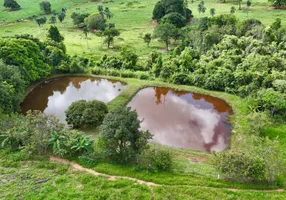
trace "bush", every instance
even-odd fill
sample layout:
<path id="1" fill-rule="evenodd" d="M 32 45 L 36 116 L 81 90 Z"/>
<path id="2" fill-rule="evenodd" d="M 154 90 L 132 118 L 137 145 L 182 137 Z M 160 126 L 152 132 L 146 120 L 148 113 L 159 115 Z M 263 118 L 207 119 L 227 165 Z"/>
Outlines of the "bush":
<path id="1" fill-rule="evenodd" d="M 215 166 L 221 174 L 222 172 L 223 178 L 230 179 L 235 181 L 244 182 L 267 182 L 273 184 L 281 184 L 281 177 L 285 176 L 286 172 L 286 167 L 285 153 L 278 140 L 277 139 L 271 140 L 264 138 L 252 135 L 246 135 L 244 136 L 240 135 L 234 137 L 231 150 L 224 151 L 216 154 L 214 162 Z"/>
<path id="2" fill-rule="evenodd" d="M 222 152 L 217 155 L 216 162 L 216 166 L 219 172 L 226 176 L 227 179 L 237 180 L 241 182 L 245 182 L 260 181 L 264 180 L 264 175 L 266 171 L 266 167 L 264 161 L 260 156 L 251 154 L 241 150 L 237 150 L 231 149 L 232 150 L 224 151 Z"/>
<path id="3" fill-rule="evenodd" d="M 276 115 L 280 115 L 285 116 L 286 110 L 286 95 L 271 88 L 267 89 L 262 89 L 257 92 L 256 103 L 257 103 L 257 107 L 261 110 L 269 110 L 272 116 Z"/>
<path id="4" fill-rule="evenodd" d="M 88 127 L 96 127 L 100 125 L 108 111 L 108 109 L 106 105 L 102 102 L 96 100 L 88 102 L 84 100 L 80 100 L 71 104 L 67 110 L 65 111 L 66 115 L 66 119 L 67 123 L 71 125 L 75 128 Z"/>
<path id="5" fill-rule="evenodd" d="M 150 172 L 166 171 L 170 170 L 173 162 L 173 159 L 170 153 L 166 151 L 158 150 L 152 150 L 148 149 L 141 153 L 138 157 L 138 162 L 137 169 L 142 170 L 146 170 Z"/>
<path id="6" fill-rule="evenodd" d="M 78 25 L 82 23 L 84 23 L 85 17 L 86 19 L 89 15 L 88 13 L 84 13 L 82 14 L 73 12 L 71 16 L 71 17 L 73 21 L 74 25 Z"/>

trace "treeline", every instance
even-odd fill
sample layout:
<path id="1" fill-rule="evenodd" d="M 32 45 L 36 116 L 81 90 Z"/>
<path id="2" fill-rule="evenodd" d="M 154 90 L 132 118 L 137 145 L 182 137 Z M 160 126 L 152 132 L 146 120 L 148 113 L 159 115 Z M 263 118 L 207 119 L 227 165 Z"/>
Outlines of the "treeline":
<path id="1" fill-rule="evenodd" d="M 94 73 L 106 73 L 110 75 L 121 75 L 122 73 L 115 73 L 112 69 L 128 70 L 135 71 L 145 71 L 150 74 L 146 78 L 156 77 L 170 83 L 190 85 L 212 90 L 223 91 L 243 97 L 253 97 L 252 105 L 254 109 L 262 111 L 267 110 L 272 116 L 276 115 L 285 117 L 286 105 L 285 89 L 286 85 L 286 28 L 281 26 L 281 20 L 277 18 L 271 26 L 265 27 L 259 20 L 251 19 L 241 21 L 231 15 L 221 15 L 213 17 L 201 19 L 190 27 L 181 29 L 179 38 L 180 44 L 166 55 L 153 51 L 145 63 L 137 63 L 136 54 L 125 49 L 125 56 L 104 56 L 96 65 L 94 69 Z M 127 65 L 121 60 L 125 58 L 131 65 Z M 100 69 L 108 69 L 109 71 L 100 71 Z"/>
<path id="2" fill-rule="evenodd" d="M 22 99 L 22 96 L 26 87 L 35 81 L 46 77 L 52 74 L 65 72 L 78 73 L 84 71 L 85 59 L 76 56 L 72 57 L 66 54 L 66 48 L 63 42 L 64 38 L 60 34 L 56 26 L 51 26 L 47 34 L 46 40 L 44 41 L 34 38 L 30 35 L 20 35 L 9 38 L 0 38 L 0 97 L 0 110 L 4 113 L 8 114 L 16 111 L 19 109 L 19 105 Z"/>

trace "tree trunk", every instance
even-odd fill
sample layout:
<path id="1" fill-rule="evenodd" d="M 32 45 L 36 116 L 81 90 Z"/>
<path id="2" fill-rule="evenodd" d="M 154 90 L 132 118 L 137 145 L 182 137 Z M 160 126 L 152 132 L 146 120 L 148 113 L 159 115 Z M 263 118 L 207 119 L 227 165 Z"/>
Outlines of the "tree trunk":
<path id="1" fill-rule="evenodd" d="M 169 43 L 168 38 L 165 42 L 166 47 L 166 51 L 169 51 L 168 46 L 169 48 Z"/>

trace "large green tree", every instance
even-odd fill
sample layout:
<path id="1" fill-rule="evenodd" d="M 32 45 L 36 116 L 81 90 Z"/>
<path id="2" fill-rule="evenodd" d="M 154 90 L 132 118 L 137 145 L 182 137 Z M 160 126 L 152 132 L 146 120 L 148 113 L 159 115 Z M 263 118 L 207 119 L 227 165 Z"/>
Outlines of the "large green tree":
<path id="1" fill-rule="evenodd" d="M 153 36 L 154 38 L 158 38 L 165 42 L 166 47 L 167 52 L 168 51 L 170 42 L 171 39 L 176 37 L 178 33 L 178 29 L 172 24 L 166 23 L 162 24 L 160 24 L 155 28 Z"/>
<path id="2" fill-rule="evenodd" d="M 184 0 L 162 0 L 158 2 L 157 3 L 154 8 L 153 12 L 153 16 L 152 18 L 159 21 L 160 20 L 167 14 L 175 12 L 180 14 L 188 20 L 192 18 L 193 17 L 192 12 L 190 9 L 188 9 Z"/>
<path id="3" fill-rule="evenodd" d="M 40 9 L 44 11 L 45 14 L 50 14 L 52 12 L 51 7 L 51 3 L 48 1 L 42 1 L 40 4 Z"/>
<path id="4" fill-rule="evenodd" d="M 110 48 L 110 45 L 114 43 L 114 37 L 116 37 L 120 35 L 120 33 L 118 29 L 112 28 L 108 28 L 104 29 L 104 30 L 97 33 L 98 36 L 106 38 L 104 39 L 104 43 L 106 43 L 108 48 Z"/>
<path id="5" fill-rule="evenodd" d="M 19 10 L 21 8 L 19 4 L 14 0 L 4 0 L 4 2 L 3 6 L 7 8 L 10 8 L 12 10 Z"/>
<path id="6" fill-rule="evenodd" d="M 115 159 L 120 162 L 125 162 L 135 157 L 143 151 L 147 146 L 148 140 L 152 138 L 152 136 L 149 132 L 139 131 L 140 125 L 140 121 L 136 112 L 131 110 L 131 108 L 122 108 L 124 109 L 114 110 L 107 114 L 105 118 L 101 127 L 100 137 L 104 145 L 103 152 L 109 157 Z"/>
<path id="7" fill-rule="evenodd" d="M 45 59 L 44 55 L 42 51 L 43 45 L 39 42 L 33 41 L 32 39 L 16 38 L 2 38 L 0 41 L 0 59 L 2 59 L 5 64 L 9 65 L 13 65 L 18 67 L 21 73 L 21 77 L 24 79 L 27 84 L 32 82 L 40 78 L 43 78 L 51 73 L 51 67 L 45 63 Z"/>
<path id="8" fill-rule="evenodd" d="M 47 35 L 47 39 L 48 38 L 54 41 L 59 43 L 63 41 L 64 39 L 64 38 L 60 33 L 57 27 L 55 26 L 51 26 L 48 31 Z"/>

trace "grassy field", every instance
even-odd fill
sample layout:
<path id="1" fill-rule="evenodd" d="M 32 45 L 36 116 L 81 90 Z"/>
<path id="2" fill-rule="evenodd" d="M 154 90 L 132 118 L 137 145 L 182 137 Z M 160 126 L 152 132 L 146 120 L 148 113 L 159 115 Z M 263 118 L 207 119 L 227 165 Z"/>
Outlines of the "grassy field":
<path id="1" fill-rule="evenodd" d="M 264 191 L 245 189 L 234 189 L 230 187 L 215 188 L 212 186 L 201 187 L 189 176 L 189 183 L 193 183 L 193 185 L 171 185 L 148 186 L 144 184 L 138 184 L 134 181 L 123 179 L 109 180 L 108 178 L 100 176 L 95 176 L 86 172 L 80 172 L 75 170 L 69 165 L 50 162 L 47 157 L 29 159 L 22 153 L 15 153 L 0 151 L 0 199 L 90 199 L 110 199 L 114 200 L 133 199 L 138 199 L 147 200 L 156 199 L 160 200 L 165 199 L 175 200 L 190 199 L 254 199 L 284 199 L 286 193 L 282 191 Z M 167 176 L 162 176 L 168 180 Z"/>
<path id="2" fill-rule="evenodd" d="M 139 55 L 141 60 L 145 58 L 152 50 L 163 50 L 164 44 L 154 39 L 148 48 L 141 37 L 144 33 L 152 33 L 154 28 L 151 17 L 153 8 L 157 0 L 150 0 L 134 1 L 130 0 L 118 1 L 102 1 L 98 3 L 94 2 L 87 2 L 86 0 L 68 1 L 51 1 L 53 9 L 59 10 L 62 6 L 68 8 L 67 12 L 67 16 L 63 24 L 57 23 L 61 33 L 65 38 L 65 43 L 69 54 L 74 55 L 75 54 L 98 58 L 105 54 L 111 55 L 119 53 L 119 47 L 127 47 L 131 48 Z M 110 8 L 114 16 L 110 21 L 116 24 L 116 27 L 121 30 L 121 35 L 115 41 L 115 45 L 113 49 L 107 49 L 105 44 L 103 44 L 103 39 L 98 37 L 91 33 L 86 40 L 81 30 L 75 29 L 73 25 L 70 17 L 73 12 L 88 13 L 96 13 L 99 4 Z M 206 0 L 205 3 L 207 10 L 204 14 L 199 14 L 197 10 L 198 1 L 188 4 L 194 14 L 195 18 L 199 18 L 205 16 L 210 16 L 210 8 L 216 8 L 216 15 L 221 14 L 230 13 L 230 7 L 234 5 L 237 9 L 234 15 L 241 19 L 256 18 L 260 20 L 266 25 L 270 25 L 277 17 L 281 18 L 284 25 L 286 24 L 286 14 L 285 10 L 269 10 L 269 3 L 265 0 L 257 0 L 253 1 L 248 15 L 245 9 L 246 7 L 245 3 L 242 3 L 243 10 L 238 10 L 238 6 L 231 3 L 223 3 L 213 0 Z M 20 23 L 13 23 L 7 26 L 0 26 L 0 36 L 12 36 L 16 34 L 31 34 L 38 38 L 43 39 L 50 24 L 46 24 L 39 28 L 34 21 L 29 21 Z M 0 23 L 7 22 L 7 19 L 12 22 L 21 17 L 24 18 L 34 14 L 40 14 L 38 0 L 33 0 L 34 4 L 30 3 L 23 3 L 26 1 L 19 1 L 20 4 L 23 4 L 23 9 L 15 12 L 7 12 L 2 9 L 0 12 Z M 1 0 L 0 4 L 4 1 Z"/>

